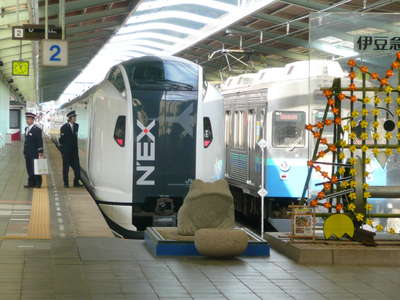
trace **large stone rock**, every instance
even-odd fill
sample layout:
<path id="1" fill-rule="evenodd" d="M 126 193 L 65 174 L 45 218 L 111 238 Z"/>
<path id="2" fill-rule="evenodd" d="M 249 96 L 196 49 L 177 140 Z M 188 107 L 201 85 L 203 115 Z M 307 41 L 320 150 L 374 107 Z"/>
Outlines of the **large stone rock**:
<path id="1" fill-rule="evenodd" d="M 201 229 L 195 232 L 195 239 L 194 243 L 196 248 L 199 253 L 205 256 L 214 257 L 232 257 L 237 256 L 243 253 L 246 249 L 248 245 L 248 238 L 247 234 L 243 231 L 238 229 Z"/>
<path id="2" fill-rule="evenodd" d="M 183 204 L 178 212 L 178 234 L 183 235 L 193 235 L 198 229 L 207 228 L 221 228 L 228 229 L 233 228 L 235 224 L 234 213 L 234 204 L 232 195 L 230 192 L 228 183 L 224 180 L 220 180 L 210 183 L 204 182 L 200 180 L 194 180 L 187 195 L 186 196 Z"/>

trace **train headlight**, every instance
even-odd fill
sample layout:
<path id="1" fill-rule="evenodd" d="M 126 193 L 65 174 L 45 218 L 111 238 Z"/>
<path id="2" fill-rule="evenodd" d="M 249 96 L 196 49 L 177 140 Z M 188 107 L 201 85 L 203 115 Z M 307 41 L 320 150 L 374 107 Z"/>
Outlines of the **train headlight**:
<path id="1" fill-rule="evenodd" d="M 279 166 L 281 171 L 285 172 L 289 171 L 290 167 L 288 163 L 286 161 L 282 161 Z"/>

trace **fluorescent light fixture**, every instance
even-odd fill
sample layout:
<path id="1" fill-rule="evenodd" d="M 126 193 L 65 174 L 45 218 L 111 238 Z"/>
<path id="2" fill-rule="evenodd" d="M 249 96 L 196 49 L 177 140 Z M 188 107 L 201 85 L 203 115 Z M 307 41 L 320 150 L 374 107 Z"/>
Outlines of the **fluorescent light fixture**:
<path id="1" fill-rule="evenodd" d="M 328 37 L 324 37 L 317 40 L 332 44 L 337 43 L 342 41 L 342 39 L 332 36 L 326 36 Z"/>
<path id="2" fill-rule="evenodd" d="M 383 29 L 380 29 L 371 27 L 367 27 L 365 28 L 364 28 L 352 31 L 347 32 L 348 34 L 355 35 L 371 35 L 383 33 L 386 33 L 387 31 Z"/>

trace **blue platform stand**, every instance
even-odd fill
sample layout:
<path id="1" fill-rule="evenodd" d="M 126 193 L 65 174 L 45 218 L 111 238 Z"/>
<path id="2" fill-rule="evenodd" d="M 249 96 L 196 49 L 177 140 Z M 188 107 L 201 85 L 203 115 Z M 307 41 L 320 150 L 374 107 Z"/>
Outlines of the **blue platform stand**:
<path id="1" fill-rule="evenodd" d="M 151 253 L 156 257 L 161 256 L 202 256 L 196 249 L 193 241 L 184 241 L 168 240 L 164 239 L 157 229 L 157 227 L 150 227 L 146 229 L 144 237 L 146 246 Z M 270 256 L 270 247 L 268 243 L 250 231 L 245 228 L 239 228 L 245 232 L 253 239 L 249 239 L 248 247 L 240 256 L 252 257 L 263 256 Z"/>

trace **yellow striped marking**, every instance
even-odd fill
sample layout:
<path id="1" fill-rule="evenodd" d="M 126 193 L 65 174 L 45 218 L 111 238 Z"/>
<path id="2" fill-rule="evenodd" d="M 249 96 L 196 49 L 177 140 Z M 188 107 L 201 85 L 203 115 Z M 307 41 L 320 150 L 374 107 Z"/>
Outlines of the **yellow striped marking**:
<path id="1" fill-rule="evenodd" d="M 32 206 L 27 235 L 11 235 L 0 238 L 1 239 L 51 239 L 50 226 L 50 216 L 49 199 L 47 179 L 47 175 L 43 175 L 42 188 L 34 188 L 32 196 Z"/>

